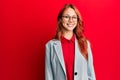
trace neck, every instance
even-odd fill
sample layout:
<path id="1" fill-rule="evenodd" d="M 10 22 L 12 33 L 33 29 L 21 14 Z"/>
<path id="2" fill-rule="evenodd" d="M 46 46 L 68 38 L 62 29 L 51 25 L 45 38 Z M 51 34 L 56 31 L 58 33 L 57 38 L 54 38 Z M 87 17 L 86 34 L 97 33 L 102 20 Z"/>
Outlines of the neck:
<path id="1" fill-rule="evenodd" d="M 71 39 L 73 35 L 73 31 L 67 31 L 63 32 L 63 36 L 67 39 L 70 40 Z"/>

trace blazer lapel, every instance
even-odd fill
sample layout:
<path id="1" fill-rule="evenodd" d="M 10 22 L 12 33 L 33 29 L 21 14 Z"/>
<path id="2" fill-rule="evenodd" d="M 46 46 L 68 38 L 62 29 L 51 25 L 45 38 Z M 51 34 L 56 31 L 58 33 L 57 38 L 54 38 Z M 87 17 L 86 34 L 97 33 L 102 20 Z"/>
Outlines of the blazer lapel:
<path id="1" fill-rule="evenodd" d="M 83 56 L 79 48 L 79 45 L 77 39 L 75 37 L 75 60 L 76 58 L 76 57 L 81 56 L 82 59 L 86 61 L 85 57 Z M 75 61 L 77 61 L 76 59 Z"/>
<path id="2" fill-rule="evenodd" d="M 63 55 L 61 42 L 59 41 L 55 41 L 54 45 L 56 53 L 57 53 L 59 60 L 65 73 L 66 76 L 66 72 L 65 65 Z"/>

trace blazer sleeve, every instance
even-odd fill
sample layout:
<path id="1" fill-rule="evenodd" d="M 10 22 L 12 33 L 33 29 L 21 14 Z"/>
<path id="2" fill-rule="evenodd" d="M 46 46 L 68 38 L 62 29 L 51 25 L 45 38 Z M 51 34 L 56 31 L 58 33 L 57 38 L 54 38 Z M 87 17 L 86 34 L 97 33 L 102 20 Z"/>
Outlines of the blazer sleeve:
<path id="1" fill-rule="evenodd" d="M 46 53 L 45 58 L 45 80 L 53 80 L 53 75 L 51 63 L 51 52 L 50 48 L 51 48 L 49 43 L 47 43 L 45 47 L 46 48 L 46 52 L 44 53 Z"/>
<path id="2" fill-rule="evenodd" d="M 93 58 L 91 49 L 89 41 L 88 42 L 88 80 L 96 80 L 94 68 L 93 62 Z"/>

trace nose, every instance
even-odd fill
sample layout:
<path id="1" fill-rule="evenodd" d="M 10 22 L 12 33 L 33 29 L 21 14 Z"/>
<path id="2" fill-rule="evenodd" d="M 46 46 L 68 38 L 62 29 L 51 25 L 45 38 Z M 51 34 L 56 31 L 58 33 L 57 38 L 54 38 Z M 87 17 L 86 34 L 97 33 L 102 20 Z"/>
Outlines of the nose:
<path id="1" fill-rule="evenodd" d="M 73 21 L 72 17 L 69 17 L 69 22 L 72 22 Z"/>

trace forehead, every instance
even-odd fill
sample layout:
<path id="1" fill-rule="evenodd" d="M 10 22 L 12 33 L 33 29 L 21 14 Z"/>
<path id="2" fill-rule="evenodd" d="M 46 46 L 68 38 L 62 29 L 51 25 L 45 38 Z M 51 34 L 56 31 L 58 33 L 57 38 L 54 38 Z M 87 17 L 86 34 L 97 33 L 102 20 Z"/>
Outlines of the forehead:
<path id="1" fill-rule="evenodd" d="M 65 9 L 65 11 L 63 13 L 63 15 L 77 15 L 75 12 L 75 10 L 71 8 L 69 8 Z"/>

